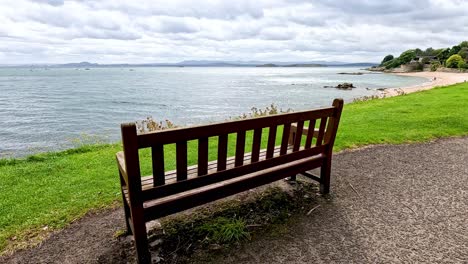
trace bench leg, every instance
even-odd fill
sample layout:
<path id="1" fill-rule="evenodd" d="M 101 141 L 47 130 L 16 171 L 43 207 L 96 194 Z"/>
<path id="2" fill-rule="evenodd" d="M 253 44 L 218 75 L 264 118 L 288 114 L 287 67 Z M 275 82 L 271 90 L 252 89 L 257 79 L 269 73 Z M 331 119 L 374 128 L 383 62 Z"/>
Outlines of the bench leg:
<path id="1" fill-rule="evenodd" d="M 128 234 L 132 234 L 132 232 L 129 221 L 130 215 L 130 209 L 127 203 L 124 192 L 123 187 L 125 184 L 125 180 L 124 182 L 123 177 L 120 171 L 119 172 L 120 179 L 121 185 L 121 190 L 123 203 L 125 218 L 127 233 Z"/>
<path id="2" fill-rule="evenodd" d="M 296 179 L 296 175 L 294 175 L 290 177 L 289 180 L 292 181 L 296 181 L 297 177 Z"/>
<path id="3" fill-rule="evenodd" d="M 130 224 L 130 209 L 124 197 L 124 203 L 123 201 L 124 206 L 125 220 L 127 232 L 127 235 L 132 235 L 133 233 Z"/>
<path id="4" fill-rule="evenodd" d="M 132 216 L 131 220 L 133 225 L 133 234 L 135 247 L 139 264 L 144 264 L 151 263 L 151 256 L 149 251 L 146 227 L 143 217 L 143 208 L 142 207 L 138 208 L 131 208 Z"/>
<path id="5" fill-rule="evenodd" d="M 328 194 L 330 190 L 330 182 L 331 164 L 331 160 L 332 159 L 328 158 L 324 160 L 320 170 L 320 193 L 323 194 Z"/>

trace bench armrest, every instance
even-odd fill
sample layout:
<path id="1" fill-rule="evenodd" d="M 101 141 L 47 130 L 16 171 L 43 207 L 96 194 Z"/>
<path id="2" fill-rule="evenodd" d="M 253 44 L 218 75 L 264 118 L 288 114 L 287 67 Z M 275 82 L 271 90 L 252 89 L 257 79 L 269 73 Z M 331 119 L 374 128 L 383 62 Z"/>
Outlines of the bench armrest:
<path id="1" fill-rule="evenodd" d="M 116 153 L 116 158 L 119 170 L 123 180 L 125 181 L 125 185 L 128 185 L 128 176 L 126 170 L 124 152 L 122 151 Z"/>

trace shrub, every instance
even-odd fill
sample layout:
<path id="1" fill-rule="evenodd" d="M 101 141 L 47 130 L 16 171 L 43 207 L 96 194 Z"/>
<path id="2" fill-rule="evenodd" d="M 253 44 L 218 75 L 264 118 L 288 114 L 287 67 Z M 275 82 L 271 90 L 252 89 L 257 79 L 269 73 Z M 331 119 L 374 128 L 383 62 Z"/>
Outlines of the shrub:
<path id="1" fill-rule="evenodd" d="M 165 120 L 165 124 L 161 121 L 159 122 L 154 119 L 150 116 L 149 116 L 144 120 L 136 121 L 137 132 L 141 134 L 150 132 L 163 130 L 168 129 L 177 128 L 177 126 L 169 120 Z"/>
<path id="2" fill-rule="evenodd" d="M 423 63 L 419 63 L 419 62 L 414 66 L 414 70 L 418 71 L 422 71 L 424 69 L 424 65 Z"/>
<path id="3" fill-rule="evenodd" d="M 432 62 L 431 65 L 431 71 L 435 71 L 441 66 L 440 62 Z"/>
<path id="4" fill-rule="evenodd" d="M 460 61 L 458 64 L 458 68 L 461 69 L 468 69 L 468 63 L 464 61 Z"/>
<path id="5" fill-rule="evenodd" d="M 460 55 L 456 54 L 457 55 L 453 55 L 448 58 L 445 65 L 449 68 L 459 68 L 460 63 L 464 63 L 464 61 L 462 57 Z"/>

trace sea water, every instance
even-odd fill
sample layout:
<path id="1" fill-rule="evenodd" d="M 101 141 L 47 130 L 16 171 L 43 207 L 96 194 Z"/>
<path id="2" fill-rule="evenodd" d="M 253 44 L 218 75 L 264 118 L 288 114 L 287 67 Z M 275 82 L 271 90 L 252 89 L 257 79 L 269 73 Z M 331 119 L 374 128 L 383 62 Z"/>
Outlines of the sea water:
<path id="1" fill-rule="evenodd" d="M 358 68 L 342 67 L 306 67 L 302 68 L 284 67 L 263 68 L 259 67 L 176 67 L 132 68 L 71 68 L 17 67 L 0 69 L 0 157 L 21 156 L 37 152 L 63 149 L 73 147 L 77 138 L 98 138 L 107 142 L 120 140 L 120 124 L 144 119 L 150 115 L 156 120 L 169 120 L 178 125 L 183 126 L 221 121 L 249 112 L 252 107 L 263 108 L 273 103 L 281 109 L 305 110 L 330 105 L 333 99 L 339 97 L 349 102 L 354 98 L 376 94 L 375 88 L 388 88 L 414 85 L 427 81 L 422 78 L 367 72 Z M 351 90 L 340 90 L 323 86 L 334 86 L 344 82 L 352 82 L 356 88 Z M 366 72 L 362 75 L 344 75 L 339 72 Z"/>

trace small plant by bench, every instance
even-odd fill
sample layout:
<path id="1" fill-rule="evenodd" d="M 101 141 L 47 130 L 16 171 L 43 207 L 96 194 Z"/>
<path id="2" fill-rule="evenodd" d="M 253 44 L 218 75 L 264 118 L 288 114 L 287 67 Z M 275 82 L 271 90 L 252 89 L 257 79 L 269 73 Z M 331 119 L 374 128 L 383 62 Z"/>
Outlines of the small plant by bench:
<path id="1" fill-rule="evenodd" d="M 320 182 L 320 189 L 323 194 L 329 193 L 332 150 L 344 101 L 336 98 L 331 107 L 314 110 L 283 114 L 195 127 L 160 131 L 138 135 L 135 123 L 122 125 L 123 152 L 116 153 L 128 233 L 133 234 L 139 263 L 151 263 L 147 237 L 146 222 L 200 205 L 288 177 L 294 178 L 298 174 L 302 174 Z M 141 177 L 139 149 L 151 148 L 153 176 Z M 164 145 L 176 144 L 176 171 L 165 171 L 165 156 Z M 197 152 L 197 165 L 188 166 L 187 142 L 193 140 L 198 141 Z M 217 160 L 209 161 L 209 138 L 217 138 Z M 235 155 L 228 158 L 228 139 L 230 134 L 236 134 Z M 251 153 L 245 153 L 247 135 L 252 135 Z M 320 177 L 312 175 L 306 171 L 321 167 Z M 261 149 L 263 131 L 267 132 L 266 149 Z M 283 128 L 280 137 L 280 144 L 276 146 L 278 126 Z"/>

